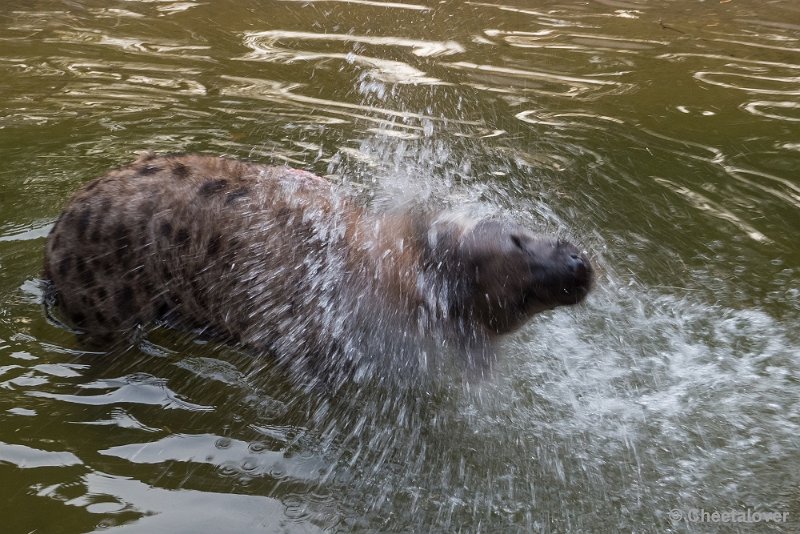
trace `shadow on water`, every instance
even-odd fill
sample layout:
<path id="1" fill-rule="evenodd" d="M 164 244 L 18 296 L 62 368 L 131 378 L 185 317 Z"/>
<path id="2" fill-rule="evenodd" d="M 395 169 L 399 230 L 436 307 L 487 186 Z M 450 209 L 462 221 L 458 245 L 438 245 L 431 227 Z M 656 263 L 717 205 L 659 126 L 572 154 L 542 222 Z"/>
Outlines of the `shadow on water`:
<path id="1" fill-rule="evenodd" d="M 0 73 L 5 81 L 0 136 L 4 164 L 0 210 L 0 470 L 9 532 L 205 532 L 410 531 L 429 532 L 792 531 L 799 519 L 798 429 L 800 422 L 797 214 L 800 203 L 797 87 L 800 13 L 792 2 L 646 3 L 640 2 L 544 3 L 315 1 L 171 2 L 12 2 L 0 6 Z M 483 213 L 501 212 L 541 231 L 571 238 L 586 247 L 601 270 L 595 291 L 584 306 L 543 314 L 498 346 L 498 365 L 488 380 L 470 381 L 457 373 L 402 391 L 388 383 L 352 384 L 336 392 L 300 389 L 265 358 L 163 328 L 150 334 L 145 343 L 106 354 L 86 354 L 69 333 L 46 322 L 39 306 L 42 240 L 72 190 L 144 148 L 219 153 L 305 167 L 362 191 L 364 200 L 378 207 L 420 202 Z M 786 513 L 780 522 L 699 523 L 692 510 Z"/>

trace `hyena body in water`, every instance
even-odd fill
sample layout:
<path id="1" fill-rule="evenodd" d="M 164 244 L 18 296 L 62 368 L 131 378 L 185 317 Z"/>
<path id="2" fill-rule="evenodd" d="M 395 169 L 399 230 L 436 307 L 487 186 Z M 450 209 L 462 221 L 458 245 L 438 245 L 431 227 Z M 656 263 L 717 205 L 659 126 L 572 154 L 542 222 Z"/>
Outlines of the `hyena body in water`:
<path id="1" fill-rule="evenodd" d="M 583 301 L 592 284 L 592 268 L 587 258 L 568 242 L 537 236 L 511 221 L 473 219 L 420 210 L 376 212 L 367 208 L 352 195 L 324 179 L 304 171 L 202 155 L 158 156 L 146 154 L 130 165 L 90 182 L 73 196 L 48 237 L 44 269 L 62 317 L 93 339 L 117 339 L 159 320 L 191 327 L 202 327 L 244 347 L 268 353 L 290 368 L 337 376 L 383 372 L 388 367 L 427 367 L 433 353 L 461 357 L 473 367 L 485 367 L 493 338 L 512 331 L 538 312 Z"/>

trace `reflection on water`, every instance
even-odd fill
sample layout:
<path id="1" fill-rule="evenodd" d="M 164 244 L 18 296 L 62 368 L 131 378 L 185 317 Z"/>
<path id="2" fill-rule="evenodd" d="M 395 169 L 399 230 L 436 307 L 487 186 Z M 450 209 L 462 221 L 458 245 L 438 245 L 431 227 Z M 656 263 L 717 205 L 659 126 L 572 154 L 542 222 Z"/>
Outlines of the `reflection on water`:
<path id="1" fill-rule="evenodd" d="M 2 6 L 0 148 L 4 158 L 0 214 L 0 458 L 8 532 L 173 531 L 211 532 L 402 531 L 438 532 L 707 531 L 709 525 L 671 519 L 671 510 L 788 512 L 788 524 L 725 525 L 732 531 L 790 531 L 798 529 L 800 397 L 799 277 L 800 183 L 800 7 L 791 2 L 539 2 L 389 2 L 366 0 L 75 1 L 7 0 Z M 353 387 L 340 397 L 298 391 L 263 359 L 170 331 L 155 331 L 140 347 L 121 347 L 112 354 L 91 353 L 43 317 L 38 279 L 45 236 L 71 190 L 146 147 L 164 151 L 203 151 L 301 166 L 357 187 L 376 205 L 428 200 L 487 213 L 502 211 L 534 227 L 584 243 L 602 270 L 597 289 L 584 307 L 546 314 L 502 344 L 496 376 L 477 384 L 459 378 L 414 391 Z"/>

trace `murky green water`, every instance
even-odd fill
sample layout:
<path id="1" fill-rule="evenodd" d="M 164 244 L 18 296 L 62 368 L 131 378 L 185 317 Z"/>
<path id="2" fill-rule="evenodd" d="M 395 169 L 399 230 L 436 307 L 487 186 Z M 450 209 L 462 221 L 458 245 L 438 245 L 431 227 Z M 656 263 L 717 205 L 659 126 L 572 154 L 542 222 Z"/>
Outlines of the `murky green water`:
<path id="1" fill-rule="evenodd" d="M 794 531 L 800 527 L 800 246 L 800 4 L 791 0 L 757 1 L 437 2 L 210 0 L 4 0 L 0 8 L 0 327 L 0 504 L 3 532 L 303 532 L 307 531 L 542 532 Z M 300 393 L 252 356 L 164 331 L 153 334 L 151 344 L 110 355 L 84 354 L 69 333 L 46 322 L 38 288 L 44 238 L 65 200 L 80 184 L 148 148 L 164 151 L 205 151 L 300 166 L 363 186 L 378 202 L 403 196 L 503 210 L 537 228 L 573 235 L 592 252 L 603 273 L 588 305 L 542 316 L 503 344 L 495 378 L 464 388 L 458 376 L 433 393 L 401 396 L 387 391 L 361 391 L 351 399 Z M 696 523 L 694 510 L 786 513 L 781 523 Z"/>

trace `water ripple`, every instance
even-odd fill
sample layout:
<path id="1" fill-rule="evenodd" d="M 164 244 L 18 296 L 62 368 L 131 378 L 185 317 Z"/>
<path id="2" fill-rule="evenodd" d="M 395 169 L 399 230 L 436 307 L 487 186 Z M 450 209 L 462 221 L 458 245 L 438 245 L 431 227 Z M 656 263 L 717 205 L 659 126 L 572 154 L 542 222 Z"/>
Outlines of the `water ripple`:
<path id="1" fill-rule="evenodd" d="M 177 2 L 169 2 L 165 4 L 157 6 L 157 11 L 170 15 L 184 12 L 190 9 L 201 6 L 205 4 L 205 2 L 188 1 L 181 1 Z"/>
<path id="2" fill-rule="evenodd" d="M 293 40 L 308 42 L 318 41 L 351 43 L 384 46 L 394 46 L 412 49 L 412 53 L 418 56 L 430 56 L 449 55 L 463 52 L 463 47 L 454 42 L 442 42 L 424 41 L 387 37 L 363 36 L 344 34 L 319 34 L 304 32 L 274 31 L 250 32 L 244 35 L 244 44 L 253 51 L 239 59 L 253 61 L 261 61 L 288 64 L 301 61 L 319 62 L 332 59 L 348 64 L 355 64 L 368 69 L 366 73 L 371 79 L 387 83 L 439 85 L 443 82 L 404 62 L 390 59 L 368 56 L 351 51 L 343 52 L 318 52 L 288 49 L 275 46 L 278 41 Z"/>
<path id="3" fill-rule="evenodd" d="M 256 32 L 247 32 L 244 39 L 245 45 L 254 50 L 255 54 L 262 53 L 268 54 L 275 49 L 274 44 L 280 41 L 292 40 L 308 42 L 316 41 L 354 43 L 379 46 L 410 48 L 414 55 L 422 57 L 436 57 L 464 53 L 464 47 L 455 41 L 430 41 L 388 36 L 376 36 L 349 34 L 318 33 L 278 30 L 269 30 Z"/>
<path id="4" fill-rule="evenodd" d="M 739 217 L 720 203 L 713 201 L 706 196 L 685 186 L 664 178 L 654 177 L 655 182 L 664 186 L 682 197 L 692 206 L 698 210 L 709 214 L 719 219 L 729 222 L 738 228 L 753 240 L 760 242 L 770 242 L 770 240 L 762 233 Z"/>
<path id="5" fill-rule="evenodd" d="M 432 8 L 419 4 L 405 3 L 401 3 L 377 0 L 279 0 L 285 2 L 293 2 L 305 4 L 314 4 L 326 2 L 359 5 L 374 7 L 381 7 L 395 9 L 403 9 L 419 11 L 430 11 Z"/>
<path id="6" fill-rule="evenodd" d="M 303 95 L 295 92 L 302 84 L 287 84 L 271 80 L 228 76 L 222 77 L 232 83 L 221 90 L 222 94 L 226 96 L 237 96 L 269 101 L 280 104 L 288 104 L 292 106 L 307 109 L 323 109 L 327 112 L 340 114 L 369 122 L 383 122 L 382 118 L 377 118 L 373 115 L 381 115 L 399 119 L 408 119 L 425 120 L 437 122 L 444 121 L 455 124 L 463 124 L 479 126 L 479 122 L 460 119 L 445 118 L 413 112 L 395 110 L 373 106 L 355 104 L 329 99 L 325 99 Z"/>
<path id="7" fill-rule="evenodd" d="M 599 50 L 639 52 L 670 44 L 662 40 L 625 38 L 608 35 L 584 33 L 563 33 L 556 30 L 546 29 L 530 32 L 531 31 L 487 29 L 483 31 L 488 37 L 499 38 L 508 45 L 523 48 L 554 48 L 561 49 L 595 51 Z"/>
<path id="8" fill-rule="evenodd" d="M 771 119 L 792 122 L 800 122 L 800 111 L 794 116 L 787 113 L 796 110 L 800 110 L 800 103 L 793 101 L 753 101 L 742 105 L 742 109 L 752 114 Z M 800 90 L 795 93 L 800 95 Z"/>
<path id="9" fill-rule="evenodd" d="M 110 405 L 122 403 L 126 403 L 161 406 L 168 409 L 180 409 L 194 412 L 211 411 L 214 407 L 195 404 L 182 400 L 171 390 L 167 386 L 164 380 L 142 374 L 137 374 L 116 379 L 96 381 L 80 386 L 85 390 L 110 389 L 110 392 L 97 395 L 81 395 L 59 394 L 41 391 L 28 391 L 26 394 L 34 397 L 47 398 L 76 404 L 91 405 Z"/>
<path id="10" fill-rule="evenodd" d="M 800 70 L 800 64 L 755 59 L 735 58 L 730 56 L 710 53 L 688 52 L 671 52 L 655 56 L 658 59 L 663 59 L 671 61 L 681 61 L 689 58 L 702 59 L 707 59 L 723 61 L 727 64 L 752 65 L 781 68 L 793 70 Z"/>
<path id="11" fill-rule="evenodd" d="M 508 5 L 468 1 L 464 4 L 474 6 L 500 10 L 502 11 L 537 17 L 537 23 L 547 26 L 551 26 L 560 28 L 571 27 L 589 27 L 575 18 L 556 18 L 554 15 L 555 11 L 542 11 Z"/>
<path id="12" fill-rule="evenodd" d="M 59 467 L 84 464 L 81 460 L 71 452 L 46 451 L 29 447 L 24 445 L 4 443 L 0 442 L 0 462 L 10 463 L 21 469 L 44 467 Z"/>
<path id="13" fill-rule="evenodd" d="M 0 228 L 0 242 L 9 241 L 26 241 L 46 238 L 54 224 L 49 221 L 39 221 L 28 225 L 24 229 L 16 228 Z"/>
<path id="14" fill-rule="evenodd" d="M 40 489 L 38 496 L 67 501 L 69 505 L 85 507 L 90 512 L 97 512 L 96 505 L 126 513 L 118 518 L 103 521 L 94 532 L 107 532 L 110 527 L 117 527 L 114 531 L 127 532 L 262 532 L 266 533 L 319 534 L 322 530 L 308 522 L 300 522 L 287 516 L 283 505 L 280 501 L 267 497 L 186 489 L 164 489 L 122 476 L 115 476 L 98 472 L 85 475 L 82 480 L 85 490 L 85 495 L 69 499 L 65 498 L 61 493 L 69 493 L 67 483 Z"/>
<path id="15" fill-rule="evenodd" d="M 88 32 L 73 30 L 58 30 L 56 38 L 45 38 L 43 42 L 57 44 L 61 46 L 68 45 L 79 45 L 83 47 L 90 44 L 114 48 L 124 52 L 140 55 L 155 55 L 163 57 L 171 57 L 206 61 L 212 59 L 208 56 L 200 55 L 195 52 L 210 50 L 210 46 L 203 44 L 188 44 L 178 41 L 140 37 L 100 34 L 93 32 Z"/>
<path id="16" fill-rule="evenodd" d="M 504 79 L 506 84 L 514 84 L 516 90 L 528 90 L 539 93 L 573 97 L 588 95 L 593 97 L 598 96 L 598 88 L 605 88 L 607 92 L 619 93 L 627 90 L 631 87 L 625 83 L 588 76 L 573 76 L 537 70 L 528 70 L 462 61 L 458 62 L 442 63 L 442 65 L 453 69 L 467 72 L 469 76 L 477 81 L 491 81 L 485 85 L 494 86 Z M 547 89 L 547 84 L 543 87 L 529 86 L 531 79 L 548 84 L 554 89 Z"/>
<path id="17" fill-rule="evenodd" d="M 209 434 L 182 435 L 169 436 L 152 442 L 121 445 L 98 451 L 102 455 L 118 457 L 139 464 L 159 464 L 171 462 L 182 462 L 213 465 L 228 476 L 268 476 L 280 479 L 288 478 L 292 480 L 311 482 L 319 479 L 320 474 L 330 470 L 330 465 L 319 457 L 314 455 L 293 455 L 285 451 L 269 450 L 262 447 L 251 447 L 249 443 L 241 440 Z"/>
<path id="18" fill-rule="evenodd" d="M 741 90 L 753 94 L 788 95 L 800 95 L 800 91 L 797 87 L 800 80 L 800 76 L 780 77 L 750 74 L 716 71 L 699 71 L 694 73 L 695 78 L 707 84 L 727 88 Z M 781 89 L 785 84 L 790 89 Z M 746 83 L 748 81 L 757 83 Z"/>
<path id="19" fill-rule="evenodd" d="M 159 430 L 145 425 L 126 411 L 120 408 L 114 408 L 111 412 L 109 419 L 101 419 L 89 421 L 77 421 L 73 423 L 90 426 L 112 426 L 127 429 L 131 429 L 151 433 L 159 432 Z"/>

